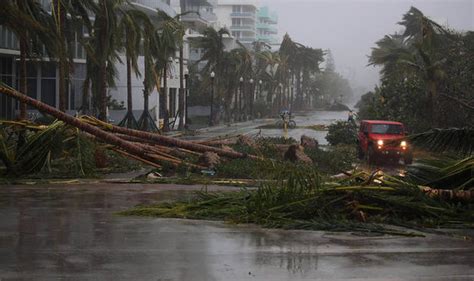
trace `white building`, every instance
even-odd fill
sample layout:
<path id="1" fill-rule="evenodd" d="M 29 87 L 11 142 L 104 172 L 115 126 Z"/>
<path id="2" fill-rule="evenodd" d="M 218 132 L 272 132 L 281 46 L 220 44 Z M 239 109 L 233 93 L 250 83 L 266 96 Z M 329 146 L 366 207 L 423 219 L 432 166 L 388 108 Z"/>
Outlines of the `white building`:
<path id="1" fill-rule="evenodd" d="M 219 0 L 216 11 L 217 19 L 217 26 L 227 28 L 230 32 L 232 36 L 243 44 L 249 46 L 257 40 L 257 23 L 258 1 L 254 0 Z"/>

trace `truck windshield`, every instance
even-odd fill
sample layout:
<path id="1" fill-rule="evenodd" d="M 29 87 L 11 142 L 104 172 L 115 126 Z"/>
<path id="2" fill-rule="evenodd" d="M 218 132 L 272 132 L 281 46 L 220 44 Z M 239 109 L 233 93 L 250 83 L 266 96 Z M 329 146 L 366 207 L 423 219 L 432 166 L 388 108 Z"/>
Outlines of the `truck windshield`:
<path id="1" fill-rule="evenodd" d="M 403 133 L 403 129 L 401 125 L 387 124 L 373 124 L 371 128 L 371 133 L 376 134 L 401 134 Z"/>

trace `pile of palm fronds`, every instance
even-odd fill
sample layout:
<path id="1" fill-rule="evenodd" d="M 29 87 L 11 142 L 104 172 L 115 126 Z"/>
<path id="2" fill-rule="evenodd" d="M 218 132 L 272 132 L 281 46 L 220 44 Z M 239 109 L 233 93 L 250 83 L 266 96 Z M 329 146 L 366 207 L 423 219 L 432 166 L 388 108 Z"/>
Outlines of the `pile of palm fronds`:
<path id="1" fill-rule="evenodd" d="M 408 176 L 411 180 L 421 184 L 437 188 L 467 190 L 474 187 L 474 156 L 470 156 L 463 159 L 458 159 L 445 157 L 443 158 L 419 160 L 414 164 L 408 167 Z"/>
<path id="2" fill-rule="evenodd" d="M 0 159 L 6 168 L 6 173 L 12 175 L 20 175 L 36 173 L 45 170 L 51 173 L 53 160 L 61 160 L 63 168 L 74 174 L 83 176 L 91 172 L 93 163 L 93 157 L 95 146 L 84 134 L 80 134 L 77 129 L 66 126 L 62 121 L 55 121 L 49 125 L 39 125 L 25 121 L 0 121 Z"/>
<path id="3" fill-rule="evenodd" d="M 344 180 L 329 182 L 324 181 L 317 171 L 308 167 L 295 166 L 290 169 L 286 165 L 283 169 L 276 167 L 273 171 L 278 178 L 277 183 L 264 184 L 257 189 L 243 189 L 239 192 L 199 192 L 196 197 L 189 201 L 142 206 L 120 213 L 126 215 L 153 216 L 175 218 L 222 220 L 235 223 L 253 223 L 273 228 L 323 230 L 336 231 L 356 231 L 405 235 L 421 235 L 412 231 L 402 230 L 400 227 L 424 231 L 441 228 L 474 228 L 474 206 L 466 201 L 468 194 L 472 200 L 474 191 L 459 193 L 448 200 L 442 191 L 421 186 L 379 173 L 367 174 L 360 172 Z"/>

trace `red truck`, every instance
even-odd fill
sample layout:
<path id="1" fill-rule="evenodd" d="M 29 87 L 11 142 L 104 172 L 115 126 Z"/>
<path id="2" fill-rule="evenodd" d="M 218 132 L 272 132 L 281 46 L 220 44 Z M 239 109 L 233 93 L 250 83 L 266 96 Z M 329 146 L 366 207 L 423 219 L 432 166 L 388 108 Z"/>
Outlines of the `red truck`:
<path id="1" fill-rule="evenodd" d="M 412 151 L 406 139 L 406 130 L 404 125 L 399 122 L 375 120 L 362 120 L 358 132 L 358 155 L 360 159 L 366 159 L 369 164 L 373 164 L 378 160 L 389 160 L 398 163 L 401 158 L 407 165 L 412 163 L 413 159 Z"/>

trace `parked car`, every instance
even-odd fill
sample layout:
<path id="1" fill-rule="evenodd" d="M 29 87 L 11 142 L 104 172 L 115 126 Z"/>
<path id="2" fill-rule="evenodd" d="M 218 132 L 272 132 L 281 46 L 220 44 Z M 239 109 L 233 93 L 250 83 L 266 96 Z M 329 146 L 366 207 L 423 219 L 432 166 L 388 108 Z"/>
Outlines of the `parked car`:
<path id="1" fill-rule="evenodd" d="M 401 158 L 406 165 L 411 164 L 413 160 L 412 150 L 406 138 L 406 130 L 404 125 L 399 122 L 375 120 L 362 120 L 358 132 L 358 155 L 360 159 L 366 159 L 369 164 L 373 164 L 379 160 L 388 160 L 398 163 Z"/>

